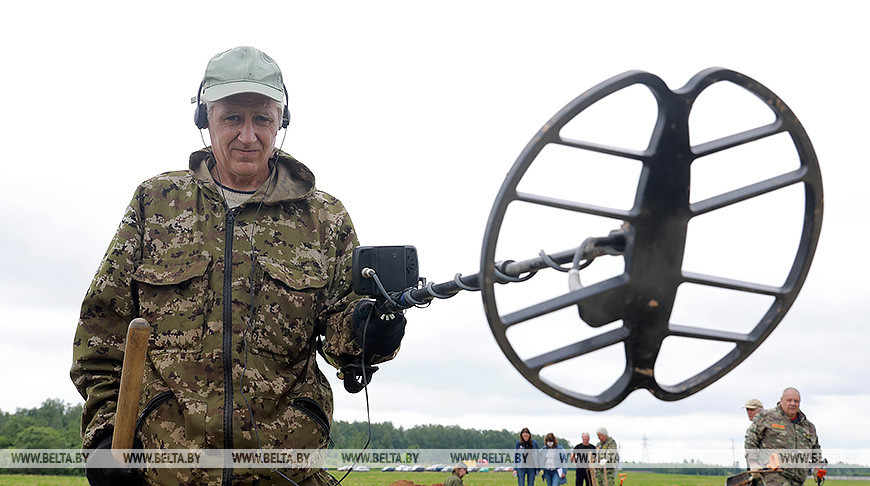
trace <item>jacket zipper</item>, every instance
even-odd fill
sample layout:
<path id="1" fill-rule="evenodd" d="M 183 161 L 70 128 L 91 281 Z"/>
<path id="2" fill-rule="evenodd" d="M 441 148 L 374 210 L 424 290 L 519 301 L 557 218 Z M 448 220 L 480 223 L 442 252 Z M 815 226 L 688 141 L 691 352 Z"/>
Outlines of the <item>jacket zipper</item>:
<path id="1" fill-rule="evenodd" d="M 222 345 L 224 376 L 224 407 L 223 420 L 224 438 L 223 445 L 225 450 L 233 449 L 233 392 L 232 369 L 232 254 L 234 235 L 234 219 L 236 212 L 236 207 L 228 211 L 225 218 L 225 241 L 223 287 L 223 324 Z M 232 467 L 223 467 L 222 484 L 230 486 L 232 482 Z"/>

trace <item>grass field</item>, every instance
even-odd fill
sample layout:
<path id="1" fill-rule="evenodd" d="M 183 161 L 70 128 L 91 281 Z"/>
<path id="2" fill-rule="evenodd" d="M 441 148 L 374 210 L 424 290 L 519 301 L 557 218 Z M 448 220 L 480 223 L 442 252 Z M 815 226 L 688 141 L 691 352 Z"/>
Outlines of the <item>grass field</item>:
<path id="1" fill-rule="evenodd" d="M 427 472 L 419 473 L 385 472 L 352 472 L 343 482 L 342 486 L 388 486 L 401 479 L 409 480 L 419 485 L 429 485 L 444 482 L 450 473 L 433 473 Z M 708 476 L 686 475 L 659 474 L 644 472 L 633 472 L 628 469 L 626 479 L 622 486 L 724 486 L 726 476 Z M 471 473 L 463 479 L 464 486 L 517 486 L 517 480 L 509 473 Z M 834 480 L 827 480 L 824 486 L 870 486 L 870 482 L 866 481 Z M 569 470 L 567 486 L 573 486 L 575 482 L 574 472 Z M 539 475 L 535 482 L 535 486 L 547 486 Z M 805 482 L 805 486 L 815 486 L 815 482 L 809 479 Z M 338 475 L 336 471 L 331 471 L 333 475 Z"/>
<path id="2" fill-rule="evenodd" d="M 88 482 L 84 477 L 74 476 L 50 476 L 28 475 L 6 475 L 0 474 L 0 485 L 5 486 L 88 486 Z"/>
<path id="3" fill-rule="evenodd" d="M 372 472 L 353 472 L 343 481 L 342 486 L 387 486 L 401 479 L 413 481 L 417 485 L 429 485 L 443 482 L 447 477 L 448 473 L 422 473 L 384 472 L 376 471 Z M 624 486 L 721 486 L 725 484 L 725 476 L 670 475 L 628 471 Z M 84 477 L 62 476 L 0 475 L 0 485 L 5 486 L 89 486 Z M 516 479 L 509 473 L 471 473 L 464 478 L 464 485 L 469 486 L 516 486 Z M 870 482 L 855 480 L 827 480 L 824 486 L 869 486 Z M 574 473 L 569 471 L 568 486 L 574 486 Z M 539 475 L 535 485 L 545 486 Z M 806 486 L 815 485 L 814 481 L 808 480 Z M 335 475 L 341 477 L 337 472 L 331 471 Z"/>

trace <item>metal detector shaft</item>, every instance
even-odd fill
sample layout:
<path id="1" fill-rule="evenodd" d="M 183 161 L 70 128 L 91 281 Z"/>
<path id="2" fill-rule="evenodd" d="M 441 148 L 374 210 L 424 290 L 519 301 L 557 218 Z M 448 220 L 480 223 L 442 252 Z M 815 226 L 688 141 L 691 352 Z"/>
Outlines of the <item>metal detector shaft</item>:
<path id="1" fill-rule="evenodd" d="M 583 260 L 589 261 L 595 257 L 607 254 L 615 255 L 622 254 L 625 248 L 626 235 L 624 230 L 614 230 L 606 237 L 589 238 L 579 247 L 547 255 L 542 251 L 540 257 L 519 261 L 509 260 L 495 263 L 496 271 L 496 282 L 503 284 L 528 280 L 539 270 L 549 267 L 553 267 Z M 453 280 L 437 284 L 430 283 L 420 288 L 406 290 L 392 297 L 398 307 L 403 309 L 423 304 L 435 298 L 445 299 L 454 296 L 461 290 L 480 291 L 480 272 L 466 276 L 457 273 Z"/>

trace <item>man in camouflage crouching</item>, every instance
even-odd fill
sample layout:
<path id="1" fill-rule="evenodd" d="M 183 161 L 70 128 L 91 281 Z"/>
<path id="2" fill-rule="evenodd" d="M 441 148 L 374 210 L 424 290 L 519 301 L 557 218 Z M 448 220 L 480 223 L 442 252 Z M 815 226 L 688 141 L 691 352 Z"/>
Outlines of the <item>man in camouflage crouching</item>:
<path id="1" fill-rule="evenodd" d="M 190 155 L 188 170 L 165 173 L 143 182 L 136 191 L 83 302 L 75 340 L 71 377 L 84 399 L 82 430 L 85 449 L 110 447 L 127 323 L 139 316 L 150 322 L 151 332 L 136 437 L 144 449 L 318 449 L 326 447 L 332 423 L 332 392 L 314 357 L 318 350 L 335 367 L 384 361 L 394 356 L 404 333 L 405 319 L 400 315 L 384 315 L 352 292 L 351 256 L 358 239 L 348 214 L 339 199 L 316 189 L 314 175 L 307 167 L 274 146 L 278 131 L 289 123 L 284 82 L 276 62 L 257 49 L 239 46 L 211 59 L 198 93 L 195 121 L 199 129 L 208 128 L 211 146 Z M 90 484 L 289 484 L 312 485 L 333 484 L 335 480 L 320 468 L 240 469 L 226 466 L 222 469 L 149 468 L 144 471 L 88 468 Z"/>
<path id="2" fill-rule="evenodd" d="M 772 463 L 776 467 L 779 463 L 820 462 L 821 452 L 815 427 L 800 410 L 800 393 L 794 388 L 786 388 L 776 408 L 763 410 L 756 415 L 746 433 L 745 440 L 746 458 L 751 471 L 759 470 Z M 810 467 L 783 467 L 760 475 L 765 486 L 794 486 L 803 485 L 805 480 L 810 473 Z M 772 453 L 776 453 L 779 457 L 771 460 Z"/>

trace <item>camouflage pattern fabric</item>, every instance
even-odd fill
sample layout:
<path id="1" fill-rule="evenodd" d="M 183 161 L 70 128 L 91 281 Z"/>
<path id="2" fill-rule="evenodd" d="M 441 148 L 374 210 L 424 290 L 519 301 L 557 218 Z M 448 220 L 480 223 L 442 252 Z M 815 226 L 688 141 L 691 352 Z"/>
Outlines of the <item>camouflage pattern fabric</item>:
<path id="1" fill-rule="evenodd" d="M 146 318 L 152 327 L 140 410 L 161 393 L 171 392 L 173 399 L 158 407 L 145 419 L 140 436 L 144 449 L 206 448 L 221 449 L 323 448 L 327 444 L 333 409 L 332 391 L 314 356 L 317 347 L 336 368 L 348 363 L 362 351 L 354 336 L 351 313 L 359 297 L 352 293 L 351 256 L 358 239 L 346 210 L 338 199 L 315 189 L 313 174 L 302 164 L 283 152 L 271 162 L 271 178 L 241 206 L 229 211 L 210 173 L 211 153 L 203 149 L 190 155 L 190 170 L 165 173 L 144 182 L 138 188 L 85 296 L 74 341 L 72 379 L 85 401 L 82 419 L 83 448 L 91 448 L 113 428 L 127 324 L 135 317 Z M 225 484 L 226 470 L 175 469 L 146 470 L 146 482 L 154 484 Z M 232 470 L 232 484 L 290 484 L 266 469 L 245 470 Z M 327 473 L 298 468 L 281 471 L 301 484 L 331 484 Z M 373 357 L 376 363 L 391 357 Z"/>
<path id="2" fill-rule="evenodd" d="M 746 432 L 745 441 L 746 456 L 748 463 L 754 463 L 764 467 L 771 458 L 767 456 L 762 457 L 762 453 L 756 449 L 807 450 L 821 450 L 814 425 L 798 410 L 797 420 L 793 423 L 777 403 L 776 408 L 763 410 L 756 415 L 752 423 Z M 783 468 L 782 473 L 768 473 L 763 480 L 765 485 L 796 484 L 803 484 L 810 472 L 810 468 Z"/>
<path id="3" fill-rule="evenodd" d="M 805 482 L 784 475 L 783 473 L 777 472 L 764 473 L 764 474 L 758 484 L 765 486 L 803 486 Z"/>
<path id="4" fill-rule="evenodd" d="M 616 468 L 619 460 L 609 454 L 600 456 L 601 460 L 605 457 L 610 458 L 605 462 L 600 462 L 599 456 L 595 456 L 596 459 L 594 468 L 596 476 L 596 484 L 599 486 L 616 486 Z M 617 445 L 615 441 L 612 437 L 607 437 L 603 442 L 599 441 L 596 448 L 598 452 L 607 451 L 615 455 L 617 451 Z"/>
<path id="5" fill-rule="evenodd" d="M 459 476 L 455 474 L 451 474 L 445 481 L 443 484 L 445 486 L 463 486 L 463 480 Z"/>

